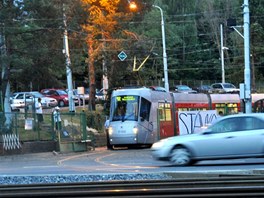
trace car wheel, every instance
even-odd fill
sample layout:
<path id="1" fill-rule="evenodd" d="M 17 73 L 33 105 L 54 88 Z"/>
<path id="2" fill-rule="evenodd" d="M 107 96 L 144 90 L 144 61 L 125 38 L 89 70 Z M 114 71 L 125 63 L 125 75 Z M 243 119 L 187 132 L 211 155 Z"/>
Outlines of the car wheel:
<path id="1" fill-rule="evenodd" d="M 60 107 L 64 107 L 65 105 L 64 101 L 60 100 L 62 101 L 59 101 L 59 105 Z"/>
<path id="2" fill-rule="evenodd" d="M 191 160 L 191 155 L 187 148 L 181 147 L 175 147 L 172 151 L 171 153 L 170 160 L 174 165 L 179 166 L 183 166 L 190 165 L 192 161 Z"/>

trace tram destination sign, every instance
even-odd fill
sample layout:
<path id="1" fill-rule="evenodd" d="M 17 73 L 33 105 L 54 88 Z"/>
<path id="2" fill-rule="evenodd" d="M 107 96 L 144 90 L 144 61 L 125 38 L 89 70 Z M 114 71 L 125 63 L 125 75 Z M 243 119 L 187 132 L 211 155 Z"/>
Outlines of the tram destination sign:
<path id="1" fill-rule="evenodd" d="M 121 101 L 135 101 L 136 100 L 135 96 L 121 96 L 123 97 L 118 96 L 117 95 L 116 100 L 120 102 Z"/>

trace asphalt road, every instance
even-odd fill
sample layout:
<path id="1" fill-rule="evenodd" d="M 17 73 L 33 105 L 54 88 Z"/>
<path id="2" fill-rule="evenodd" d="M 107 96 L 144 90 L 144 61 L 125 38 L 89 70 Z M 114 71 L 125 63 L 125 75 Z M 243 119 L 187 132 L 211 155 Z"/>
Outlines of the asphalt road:
<path id="1" fill-rule="evenodd" d="M 220 173 L 218 172 L 227 173 L 248 174 L 264 172 L 264 158 L 243 159 L 233 160 L 201 161 L 193 166 L 183 167 L 177 167 L 173 166 L 168 162 L 153 160 L 149 149 L 120 149 L 112 151 L 107 150 L 103 147 L 101 148 L 97 148 L 93 151 L 72 153 L 58 153 L 54 152 L 33 154 L 29 154 L 5 156 L 0 156 L 0 175 L 41 175 L 64 174 L 97 174 L 132 173 L 158 173 L 162 172 L 185 173 Z"/>

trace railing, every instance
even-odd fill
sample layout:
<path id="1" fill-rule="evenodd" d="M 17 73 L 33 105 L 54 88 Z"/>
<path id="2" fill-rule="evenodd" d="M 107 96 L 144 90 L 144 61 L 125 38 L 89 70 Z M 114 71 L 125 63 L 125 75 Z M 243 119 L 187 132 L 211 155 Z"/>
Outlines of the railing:
<path id="1" fill-rule="evenodd" d="M 209 197 L 260 197 L 264 196 L 264 176 L 224 176 L 222 177 L 187 178 L 182 178 L 170 180 L 163 180 L 123 181 L 88 182 L 78 183 L 63 183 L 41 184 L 19 185 L 4 185 L 0 186 L 0 197 L 54 197 L 122 197 L 168 197 Z"/>
<path id="2" fill-rule="evenodd" d="M 4 149 L 7 150 L 17 149 L 20 148 L 20 142 L 39 141 L 47 141 L 58 140 L 60 144 L 83 142 L 84 143 L 88 141 L 92 142 L 93 138 L 92 134 L 88 132 L 87 127 L 87 119 L 85 113 L 60 113 L 61 121 L 61 126 L 58 130 L 55 126 L 54 117 L 52 112 L 48 113 L 43 113 L 44 122 L 40 123 L 38 122 L 37 117 L 35 113 L 22 113 L 18 112 L 6 113 L 1 112 L 0 115 L 0 135 L 2 135 L 2 138 L 0 138 L 0 143 L 3 143 Z"/>

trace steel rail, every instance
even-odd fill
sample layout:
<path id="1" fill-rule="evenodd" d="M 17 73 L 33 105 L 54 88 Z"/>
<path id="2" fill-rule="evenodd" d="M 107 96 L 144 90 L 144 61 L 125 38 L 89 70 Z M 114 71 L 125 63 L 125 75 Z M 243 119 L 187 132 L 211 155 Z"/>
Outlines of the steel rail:
<path id="1" fill-rule="evenodd" d="M 230 176 L 226 177 L 217 177 L 195 178 L 184 178 L 168 180 L 153 180 L 131 181 L 111 181 L 93 182 L 71 183 L 55 183 L 39 184 L 17 185 L 0 185 L 0 198 L 13 197 L 17 197 L 21 198 L 28 197 L 103 197 L 134 197 L 138 196 L 143 197 L 160 197 L 158 198 L 167 197 L 224 197 L 264 197 L 264 176 L 243 176 L 241 177 L 237 176 L 233 177 Z"/>

